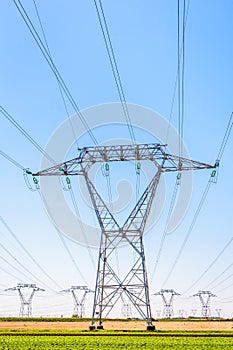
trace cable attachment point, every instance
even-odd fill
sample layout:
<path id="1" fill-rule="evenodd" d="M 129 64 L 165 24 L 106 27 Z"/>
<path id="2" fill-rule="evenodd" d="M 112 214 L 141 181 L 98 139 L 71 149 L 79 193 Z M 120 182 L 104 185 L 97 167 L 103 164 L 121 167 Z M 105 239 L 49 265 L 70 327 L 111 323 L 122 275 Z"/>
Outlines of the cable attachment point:
<path id="1" fill-rule="evenodd" d="M 139 176 L 141 168 L 141 164 L 139 161 L 136 165 L 136 172 Z"/>
<path id="2" fill-rule="evenodd" d="M 220 163 L 219 160 L 216 160 L 215 164 L 215 168 L 211 173 L 210 178 L 210 182 L 215 183 L 217 183 L 218 178 L 218 174 L 219 164 Z"/>
<path id="3" fill-rule="evenodd" d="M 31 177 L 33 173 L 29 170 L 31 169 L 24 169 L 23 173 L 24 179 L 25 182 L 27 186 L 30 191 L 34 192 L 40 189 L 39 185 L 39 181 L 34 175 L 32 178 L 32 182 L 29 179 L 29 174 Z M 33 184 L 31 183 L 33 182 Z"/>
<path id="4" fill-rule="evenodd" d="M 181 181 L 181 180 L 182 175 L 180 171 L 177 175 L 176 184 L 176 185 L 180 185 Z"/>
<path id="5" fill-rule="evenodd" d="M 106 163 L 102 165 L 102 174 L 104 177 L 108 177 L 109 176 L 110 166 L 109 168 L 109 163 Z"/>
<path id="6" fill-rule="evenodd" d="M 59 179 L 61 186 L 64 192 L 65 191 L 70 191 L 71 187 L 72 189 L 71 182 L 71 181 L 69 177 L 66 177 L 65 181 L 67 182 L 65 183 L 64 184 L 62 177 L 59 177 Z"/>

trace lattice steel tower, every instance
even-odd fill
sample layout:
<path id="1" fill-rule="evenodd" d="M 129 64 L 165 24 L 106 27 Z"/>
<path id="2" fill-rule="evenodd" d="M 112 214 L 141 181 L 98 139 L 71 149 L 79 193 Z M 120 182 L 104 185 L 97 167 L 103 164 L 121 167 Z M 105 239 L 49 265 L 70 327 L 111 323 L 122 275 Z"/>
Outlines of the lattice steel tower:
<path id="1" fill-rule="evenodd" d="M 67 293 L 71 293 L 72 297 L 73 297 L 74 307 L 73 316 L 75 316 L 79 318 L 81 318 L 85 316 L 85 302 L 87 294 L 92 292 L 94 291 L 90 290 L 87 286 L 70 286 L 72 287 L 66 290 L 62 290 L 61 292 Z M 79 297 L 78 298 L 77 292 L 82 292 L 81 296 Z"/>
<path id="2" fill-rule="evenodd" d="M 99 321 L 98 329 L 103 329 L 102 318 L 107 316 L 123 293 L 127 297 L 143 319 L 147 322 L 147 330 L 155 330 L 152 319 L 149 295 L 148 277 L 147 276 L 143 238 L 144 229 L 149 215 L 153 199 L 154 199 L 162 172 L 168 172 L 212 168 L 216 167 L 207 164 L 198 162 L 172 155 L 167 153 L 165 145 L 155 144 L 140 144 L 135 145 L 98 146 L 80 149 L 78 157 L 34 174 L 32 176 L 67 176 L 80 175 L 84 177 L 90 196 L 101 230 L 101 234 L 97 272 L 92 319 L 90 330 L 94 329 L 95 319 Z M 155 167 L 154 175 L 141 196 L 124 224 L 120 226 L 109 209 L 97 190 L 89 175 L 89 171 L 94 164 L 99 163 L 109 166 L 109 162 L 130 162 L 136 162 L 151 161 Z M 116 247 L 125 242 L 135 252 L 136 260 L 123 279 L 120 278 L 114 270 L 110 259 Z"/>
<path id="3" fill-rule="evenodd" d="M 16 287 L 14 287 L 6 289 L 6 291 L 18 291 L 21 303 L 19 315 L 21 317 L 31 317 L 32 315 L 32 300 L 35 293 L 36 292 L 40 291 L 44 291 L 44 289 L 42 289 L 36 286 L 36 284 L 24 284 L 18 283 Z M 26 296 L 25 289 L 27 289 L 27 294 Z"/>
<path id="4" fill-rule="evenodd" d="M 174 313 L 173 306 L 173 302 L 174 296 L 176 296 L 181 295 L 172 289 L 161 289 L 160 291 L 154 294 L 155 295 L 161 295 L 164 304 L 163 317 L 165 318 L 169 318 L 173 317 Z"/>
<path id="5" fill-rule="evenodd" d="M 198 291 L 198 293 L 194 294 L 193 297 L 198 296 L 200 300 L 202 308 L 201 311 L 203 317 L 206 318 L 210 317 L 211 316 L 210 305 L 210 301 L 211 297 L 216 297 L 216 295 L 215 295 L 209 291 Z"/>

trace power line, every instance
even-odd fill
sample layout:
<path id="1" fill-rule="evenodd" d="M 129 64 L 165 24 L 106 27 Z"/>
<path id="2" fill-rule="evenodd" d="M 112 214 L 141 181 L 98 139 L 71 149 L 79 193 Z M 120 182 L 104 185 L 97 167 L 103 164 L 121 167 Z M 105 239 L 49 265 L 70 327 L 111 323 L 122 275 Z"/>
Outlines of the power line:
<path id="1" fill-rule="evenodd" d="M 226 145 L 230 136 L 232 130 L 233 124 L 233 111 L 230 116 L 229 121 L 227 125 L 226 131 L 224 135 L 223 139 L 218 155 L 217 159 L 220 161 L 224 153 Z"/>
<path id="2" fill-rule="evenodd" d="M 19 280 L 21 279 L 17 276 L 8 271 L 1 266 L 0 265 L 0 270 L 4 271 L 4 272 L 17 280 Z"/>
<path id="3" fill-rule="evenodd" d="M 171 102 L 171 106 L 169 116 L 169 121 L 167 131 L 166 140 L 165 144 L 166 143 L 168 142 L 169 130 L 171 124 L 171 120 L 173 112 L 176 94 L 179 76 L 180 76 L 179 72 L 179 68 L 181 63 L 181 59 L 183 54 L 183 40 L 181 46 L 178 50 L 179 54 L 177 71 L 176 72 L 176 76 L 173 91 Z M 190 4 L 190 0 L 188 0 L 185 18 L 183 24 L 183 38 L 184 38 L 187 22 Z"/>
<path id="4" fill-rule="evenodd" d="M 33 0 L 34 5 L 38 19 L 41 29 L 45 44 L 50 58 L 54 68 L 55 68 L 54 62 L 51 53 L 46 36 L 45 32 L 39 12 L 38 7 L 35 0 Z M 63 93 L 59 79 L 58 79 L 56 75 L 56 78 L 63 103 L 67 116 L 70 122 L 70 124 L 77 147 L 78 146 L 77 139 L 73 125 L 71 119 L 69 115 L 67 106 Z M 63 244 L 75 267 L 78 271 L 80 274 L 80 271 L 77 265 L 75 260 L 72 255 L 60 231 L 56 228 L 56 229 Z M 80 217 L 80 215 L 78 207 L 73 191 L 71 184 L 70 183 L 69 193 L 77 216 Z M 90 251 L 90 248 L 88 242 L 85 243 L 87 243 L 88 251 L 92 262 L 94 267 L 94 260 Z M 81 228 L 84 238 L 87 240 L 86 234 L 85 234 L 83 226 L 81 222 Z"/>
<path id="5" fill-rule="evenodd" d="M 27 250 L 19 239 L 7 223 L 3 218 L 4 217 L 0 216 L 0 221 L 11 235 L 16 241 L 22 249 L 26 254 L 40 270 L 44 275 L 60 289 L 61 289 L 61 287 L 46 271 L 36 260 L 31 253 Z M 50 289 L 54 291 L 53 289 L 49 287 Z M 46 284 L 44 283 L 43 283 L 44 285 Z"/>
<path id="6" fill-rule="evenodd" d="M 55 226 L 56 232 L 57 232 L 60 239 L 64 247 L 77 271 L 82 278 L 85 283 L 87 284 L 86 278 L 85 277 L 82 273 L 73 256 L 66 243 L 62 233 L 61 233 L 59 229 Z M 39 194 L 46 208 L 47 213 L 48 213 L 50 218 L 53 219 L 53 217 L 50 211 L 41 191 L 38 191 Z M 60 289 L 62 289 L 61 287 Z"/>
<path id="7" fill-rule="evenodd" d="M 216 174 L 217 170 L 213 170 L 210 176 L 207 184 L 196 211 L 193 218 L 186 235 L 173 264 L 163 284 L 164 285 L 168 280 L 173 272 L 176 265 L 184 249 L 192 231 L 201 210 L 203 206 L 210 188 L 211 184 L 215 182 Z M 233 124 L 232 120 L 233 118 L 233 113 L 231 113 L 227 126 L 226 131 L 224 135 L 223 140 L 221 144 L 220 149 L 218 153 L 218 158 L 216 162 L 216 168 L 220 167 L 219 166 L 219 162 L 223 155 L 226 147 L 227 142 L 229 139 Z"/>
<path id="8" fill-rule="evenodd" d="M 167 217 L 165 226 L 162 237 L 160 243 L 158 254 L 155 263 L 151 278 L 151 282 L 153 279 L 158 266 L 162 252 L 165 240 L 167 231 L 166 231 L 168 223 L 171 217 L 175 203 L 175 202 L 177 195 L 179 183 L 179 180 L 176 179 L 176 181 L 174 187 L 170 205 Z"/>
<path id="9" fill-rule="evenodd" d="M 217 284 L 212 287 L 213 289 L 217 289 L 215 288 L 217 287 L 225 282 L 233 276 L 233 273 L 231 273 L 231 274 L 221 281 L 217 283 Z"/>
<path id="10" fill-rule="evenodd" d="M 38 7 L 35 0 L 33 0 L 34 5 L 37 16 L 40 26 L 42 34 L 47 50 L 52 63 L 54 67 L 55 68 L 53 60 L 50 49 L 49 47 L 47 38 L 45 32 L 42 22 Z M 66 114 L 70 123 L 71 128 L 77 148 L 78 148 L 78 142 L 76 134 L 73 126 L 72 121 L 69 114 L 68 109 L 64 96 L 59 80 L 56 78 L 60 94 L 64 107 Z"/>
<path id="11" fill-rule="evenodd" d="M 85 242 L 86 245 L 89 253 L 90 258 L 92 262 L 93 267 L 95 267 L 95 264 L 93 256 L 91 250 L 90 245 L 87 238 L 87 235 L 84 228 L 82 221 L 80 219 L 80 226 Z M 76 215 L 79 218 L 81 218 L 80 212 L 78 207 L 77 202 L 75 198 L 72 186 L 71 185 L 70 191 L 70 195 Z"/>
<path id="12" fill-rule="evenodd" d="M 132 142 L 134 145 L 136 142 L 135 134 L 134 132 L 127 104 L 124 91 L 123 88 L 122 81 L 117 63 L 116 57 L 110 35 L 106 18 L 101 0 L 97 1 L 99 2 L 99 7 L 96 0 L 94 0 L 94 2 L 99 22 L 103 36 L 105 45 L 109 59 L 113 75 L 116 85 L 118 93 L 124 114 L 126 119 L 127 125 Z"/>
<path id="13" fill-rule="evenodd" d="M 27 268 L 16 258 L 15 257 L 7 248 L 6 249 L 2 243 L 0 243 L 0 247 L 18 264 L 26 271 L 37 280 L 41 283 L 44 283 L 41 281 Z M 1 259 L 12 268 L 21 274 L 28 279 L 28 276 L 22 271 L 17 268 L 13 265 L 6 259 L 4 257 L 0 256 L 0 260 Z"/>
<path id="14" fill-rule="evenodd" d="M 203 206 L 210 188 L 212 182 L 209 180 L 202 196 L 196 211 L 195 212 L 193 219 L 185 237 L 176 257 L 174 262 L 163 284 L 163 286 L 165 285 L 173 272 L 184 249 L 190 236 L 193 229 L 193 227 L 194 227 L 198 217 Z"/>
<path id="15" fill-rule="evenodd" d="M 227 243 L 221 250 L 209 265 L 205 271 L 201 274 L 199 278 L 195 280 L 190 287 L 185 290 L 183 294 L 186 293 L 196 285 L 209 271 L 219 259 L 226 250 L 229 247 L 233 240 L 233 237 L 231 237 L 231 238 Z"/>
<path id="16" fill-rule="evenodd" d="M 4 152 L 0 150 L 0 155 L 1 155 L 15 166 L 22 170 L 25 170 L 25 167 L 24 167 L 18 162 L 14 159 Z"/>
<path id="17" fill-rule="evenodd" d="M 55 160 L 50 157 L 48 153 L 43 150 L 43 149 L 34 139 L 16 120 L 1 106 L 0 107 L 0 111 L 5 118 L 24 136 L 34 147 L 48 159 L 51 163 L 56 164 Z M 17 163 L 16 161 L 15 163 Z"/>
<path id="18" fill-rule="evenodd" d="M 61 88 L 63 92 L 69 101 L 74 110 L 77 114 L 84 127 L 87 131 L 94 144 L 97 145 L 98 143 L 88 124 L 85 119 L 80 110 L 71 93 L 63 79 L 60 73 L 50 55 L 46 47 L 42 41 L 38 33 L 25 9 L 20 0 L 13 0 L 14 3 L 17 9 L 25 23 L 36 43 L 45 59 L 53 73 Z"/>
<path id="19" fill-rule="evenodd" d="M 230 269 L 233 265 L 233 263 L 232 263 L 226 267 L 221 273 L 217 275 L 218 276 L 214 278 L 205 288 L 206 289 L 215 282 L 221 277 L 222 277 L 223 274 Z"/>

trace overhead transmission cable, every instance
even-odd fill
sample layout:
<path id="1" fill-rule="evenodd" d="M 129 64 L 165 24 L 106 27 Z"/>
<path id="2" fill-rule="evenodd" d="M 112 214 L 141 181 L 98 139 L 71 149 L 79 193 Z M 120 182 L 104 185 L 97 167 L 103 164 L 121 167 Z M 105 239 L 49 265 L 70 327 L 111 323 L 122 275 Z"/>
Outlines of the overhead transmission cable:
<path id="1" fill-rule="evenodd" d="M 130 115 L 127 104 L 120 74 L 113 46 L 111 39 L 109 30 L 103 6 L 101 0 L 94 0 L 94 2 L 99 22 L 103 36 L 104 41 L 111 67 L 111 68 L 116 85 L 123 111 L 127 124 L 132 143 L 135 144 L 136 142 L 135 134 L 133 128 Z"/>
<path id="2" fill-rule="evenodd" d="M 233 266 L 233 263 L 232 263 L 229 265 L 220 273 L 210 282 L 209 281 L 208 285 L 206 285 L 205 289 L 209 288 L 209 287 L 221 277 Z"/>
<path id="3" fill-rule="evenodd" d="M 55 163 L 50 156 L 46 153 L 44 151 L 38 143 L 27 133 L 25 129 L 24 129 L 16 122 L 14 118 L 10 116 L 8 112 L 3 109 L 4 113 L 8 120 L 12 121 L 12 124 L 21 132 L 22 130 L 22 133 L 36 148 L 49 159 L 54 163 Z M 25 248 L 24 247 L 10 228 L 9 226 L 1 216 L 0 215 L 0 220 L 3 224 L 13 236 L 24 251 L 26 252 Z M 0 154 L 3 156 L 13 164 L 22 170 L 25 170 L 25 167 L 24 167 L 12 158 L 5 153 L 1 151 L 0 150 Z M 40 269 L 41 270 L 51 279 L 51 278 L 47 273 L 39 264 L 27 250 L 27 253 L 34 262 Z M 65 248 L 70 256 L 71 256 L 71 254 L 67 246 L 64 242 L 64 238 L 60 236 L 61 241 L 62 241 Z M 52 279 L 53 282 L 58 285 L 59 290 L 63 288 L 59 285 Z M 0 110 L 2 113 L 2 108 L 0 105 Z M 71 257 L 73 262 L 74 261 L 74 257 Z M 93 262 L 93 257 L 91 257 L 91 258 Z M 76 263 L 75 261 L 75 266 L 77 267 Z M 73 199 L 73 204 L 74 202 L 74 197 Z"/>
<path id="4" fill-rule="evenodd" d="M 215 264 L 227 249 L 229 247 L 233 240 L 233 237 L 231 237 L 231 238 L 227 243 L 221 250 L 209 265 L 201 275 L 193 282 L 191 286 L 185 290 L 182 294 L 184 294 L 191 290 L 209 271 Z"/>
<path id="5" fill-rule="evenodd" d="M 43 284 L 43 282 L 39 279 L 26 267 L 6 248 L 2 243 L 0 243 L 0 247 L 12 258 L 15 262 L 35 279 L 40 283 Z M 21 274 L 28 279 L 28 276 L 22 271 L 17 268 L 13 265 L 6 259 L 4 257 L 0 256 L 0 260 L 1 259 L 15 270 Z"/>
<path id="6" fill-rule="evenodd" d="M 56 77 L 57 84 L 59 89 L 59 91 L 64 107 L 67 117 L 69 121 L 74 138 L 77 147 L 78 149 L 78 142 L 77 138 L 70 115 L 68 111 L 68 108 L 60 82 Z M 36 3 L 36 0 L 33 0 L 34 5 L 36 13 L 40 26 L 42 34 L 47 50 L 52 63 L 55 70 L 54 60 L 53 62 L 53 60 L 50 49 L 48 43 L 48 42 L 42 22 L 38 7 Z"/>
<path id="7" fill-rule="evenodd" d="M 186 11 L 186 2 L 187 1 L 183 0 L 183 6 L 182 19 L 181 16 L 181 7 L 180 0 L 178 0 L 177 3 L 177 57 L 177 71 L 176 82 L 173 95 L 170 117 L 171 118 L 175 96 L 176 88 L 178 82 L 178 114 L 179 136 L 179 156 L 182 157 L 183 155 L 183 146 L 184 128 L 185 100 L 184 88 L 185 86 L 184 82 L 185 62 L 185 30 L 190 2 L 188 2 L 188 6 Z M 167 226 L 172 215 L 176 200 L 179 186 L 180 186 L 181 173 L 179 171 L 174 185 L 173 192 L 166 221 L 165 226 L 161 240 L 157 257 L 155 263 L 153 271 L 151 276 L 151 280 L 153 280 L 162 252 L 166 236 Z M 181 27 L 181 20 L 182 22 L 182 30 Z M 169 126 L 170 124 L 170 118 L 169 120 Z M 168 130 L 167 132 L 167 138 L 168 136 Z"/>
<path id="8" fill-rule="evenodd" d="M 16 120 L 1 106 L 0 107 L 0 111 L 5 118 L 24 136 L 36 149 L 48 159 L 51 163 L 56 164 L 55 160 L 51 158 L 49 154 L 46 152 L 44 150 L 34 139 Z M 19 163 L 15 162 L 15 165 L 19 167 L 19 166 L 21 167 Z M 7 160 L 11 161 L 10 159 Z"/>
<path id="9" fill-rule="evenodd" d="M 35 0 L 33 0 L 33 1 L 37 16 L 41 29 L 43 37 L 49 56 L 54 67 L 55 67 L 54 63 L 48 43 L 48 42 L 39 11 Z M 61 86 L 59 79 L 56 78 L 59 89 L 60 94 L 62 99 L 66 114 L 69 120 L 71 128 L 77 147 L 78 147 L 78 142 L 76 134 L 69 114 L 68 109 Z M 72 189 L 71 182 L 69 185 L 69 191 L 72 203 L 77 216 L 78 217 L 80 217 L 80 213 L 79 211 L 77 202 Z M 83 226 L 81 222 L 80 224 L 83 235 L 93 266 L 95 266 L 93 257 L 84 227 Z M 76 263 L 69 250 L 66 244 L 63 236 L 61 236 L 61 232 L 59 231 L 58 233 L 61 240 L 65 248 L 76 268 L 77 270 L 77 266 Z"/>
<path id="10" fill-rule="evenodd" d="M 136 144 L 136 139 L 128 107 L 123 87 L 122 81 L 119 70 L 110 34 L 102 2 L 101 0 L 98 0 L 99 7 L 96 0 L 94 0 L 96 10 L 98 19 L 102 33 L 103 37 L 111 68 L 119 97 L 124 115 L 126 120 L 127 126 L 131 139 L 132 144 Z M 111 184 L 109 174 L 106 178 L 107 182 L 109 202 L 112 203 L 112 199 Z M 139 191 L 140 182 L 138 174 L 137 176 L 136 193 L 136 198 Z M 116 249 L 115 253 L 117 268 L 119 273 L 119 259 L 117 249 Z"/>
<path id="11" fill-rule="evenodd" d="M 177 195 L 178 187 L 176 183 L 173 190 L 173 192 L 169 209 L 163 234 L 161 239 L 159 248 L 153 271 L 152 270 L 151 281 L 151 283 L 153 279 L 159 263 L 161 256 L 165 240 L 167 232 L 167 226 L 169 222 L 174 206 Z M 177 183 L 177 180 L 176 181 Z"/>
<path id="12" fill-rule="evenodd" d="M 218 287 L 218 286 L 222 284 L 228 280 L 233 277 L 233 273 L 232 273 L 226 277 L 222 280 L 210 288 L 215 289 Z"/>
<path id="13" fill-rule="evenodd" d="M 93 267 L 95 267 L 95 264 L 93 256 L 88 239 L 87 240 L 87 235 L 85 231 L 85 229 L 81 220 L 80 221 L 80 226 L 81 230 L 86 246 L 89 253 L 89 254 Z M 70 195 L 75 212 L 75 213 L 78 218 L 81 218 L 80 212 L 75 197 L 72 187 L 70 183 Z"/>
<path id="14" fill-rule="evenodd" d="M 183 46 L 184 40 L 182 40 L 182 42 L 181 46 L 178 50 L 179 54 L 178 60 L 178 64 L 175 81 L 173 91 L 171 103 L 171 106 L 169 116 L 169 121 L 167 130 L 166 141 L 165 143 L 168 143 L 169 131 L 171 125 L 171 121 L 173 113 L 176 95 L 177 87 L 178 83 L 178 79 L 180 79 L 180 70 L 181 60 L 183 56 Z M 183 38 L 185 38 L 185 34 L 188 16 L 190 4 L 190 0 L 188 0 L 186 8 L 187 8 L 186 11 L 185 18 L 183 21 Z M 182 70 L 183 72 L 185 71 L 183 70 Z"/>
<path id="15" fill-rule="evenodd" d="M 25 23 L 36 43 L 45 59 L 53 73 L 61 88 L 63 92 L 69 101 L 74 110 L 77 114 L 81 122 L 95 145 L 98 145 L 97 139 L 96 139 L 87 122 L 80 110 L 70 91 L 50 55 L 46 46 L 41 39 L 38 33 L 25 9 L 20 0 L 13 0 L 14 3 L 17 9 Z"/>
<path id="16" fill-rule="evenodd" d="M 205 202 L 208 193 L 212 183 L 215 183 L 216 173 L 217 170 L 213 170 L 210 175 L 209 179 L 203 194 L 199 203 L 196 211 L 195 211 L 193 219 L 191 223 L 184 239 L 180 248 L 173 264 L 163 284 L 163 285 L 167 283 L 168 280 L 173 272 L 182 253 L 184 249 L 194 227 L 201 210 Z M 229 139 L 232 130 L 233 122 L 233 111 L 230 116 L 229 121 L 227 125 L 226 131 L 224 135 L 223 140 L 221 144 L 220 149 L 218 153 L 218 157 L 216 161 L 216 167 L 218 168 L 226 147 L 227 142 Z"/>
<path id="17" fill-rule="evenodd" d="M 0 270 L 4 271 L 7 275 L 9 275 L 17 280 L 20 280 L 22 283 L 22 279 L 21 281 L 20 278 L 14 274 L 8 271 L 1 266 L 0 265 Z"/>
<path id="18" fill-rule="evenodd" d="M 70 258 L 78 273 L 82 278 L 86 285 L 87 283 L 87 281 L 85 277 L 81 271 L 74 258 L 65 240 L 63 235 L 60 231 L 56 226 L 54 226 L 63 245 Z M 48 213 L 50 218 L 54 221 L 53 216 L 45 200 L 41 191 L 39 189 L 38 192 L 40 196 L 43 201 L 46 208 L 47 213 Z M 61 287 L 60 289 L 62 289 Z"/>
<path id="19" fill-rule="evenodd" d="M 21 248 L 26 254 L 33 262 L 46 277 L 52 282 L 60 289 L 62 288 L 47 272 L 37 261 L 34 257 L 25 247 L 13 231 L 8 224 L 3 218 L 4 217 L 0 216 L 0 221 L 7 230 L 16 241 L 19 245 Z"/>
<path id="20" fill-rule="evenodd" d="M 20 169 L 23 170 L 25 170 L 25 168 L 18 162 L 7 154 L 1 150 L 0 151 L 0 155 L 1 155 L 15 166 Z"/>
<path id="21" fill-rule="evenodd" d="M 36 12 L 41 29 L 46 48 L 47 48 L 47 54 L 50 60 L 53 67 L 53 70 L 57 71 L 57 69 L 52 58 L 48 43 L 43 25 L 41 19 L 37 5 L 35 0 L 33 0 Z M 60 80 L 58 75 L 56 73 L 55 75 L 63 102 L 67 116 L 69 120 L 74 137 L 77 147 L 78 145 L 77 138 L 75 132 L 72 122 L 72 121 L 69 115 L 67 106 L 66 102 L 64 98 L 63 90 L 62 89 L 63 87 Z M 109 177 L 107 179 L 106 177 L 108 190 L 109 199 L 110 203 L 112 202 L 111 197 L 112 199 L 111 189 L 111 185 Z M 75 108 L 76 112 L 79 112 L 82 121 L 86 123 L 85 125 L 86 127 L 89 131 L 90 133 L 90 130 L 86 122 L 77 106 L 78 105 L 75 105 L 76 109 Z M 40 38 L 28 15 L 27 14 L 26 18 L 29 19 L 31 25 L 35 31 L 36 34 L 38 38 Z M 24 8 L 23 9 L 24 14 L 26 14 L 26 12 Z M 94 135 L 90 134 L 90 137 L 91 135 L 93 140 Z M 94 142 L 97 146 L 97 142 L 95 139 Z M 41 38 L 39 42 L 42 42 Z M 74 199 L 71 200 L 74 201 Z M 77 203 L 76 206 L 77 208 Z"/>

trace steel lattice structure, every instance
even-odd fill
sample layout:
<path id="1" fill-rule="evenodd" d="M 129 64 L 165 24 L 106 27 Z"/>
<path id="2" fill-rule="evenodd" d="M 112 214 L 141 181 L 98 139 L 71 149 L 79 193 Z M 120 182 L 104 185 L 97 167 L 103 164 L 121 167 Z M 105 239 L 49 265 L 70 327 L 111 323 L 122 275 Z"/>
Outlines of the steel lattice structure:
<path id="1" fill-rule="evenodd" d="M 73 316 L 80 318 L 83 318 L 85 315 L 85 302 L 87 294 L 92 292 L 94 291 L 90 290 L 87 286 L 71 286 L 71 288 L 64 290 L 60 291 L 63 293 L 71 293 L 72 297 L 73 297 L 74 307 Z M 81 298 L 79 297 L 78 296 L 76 292 L 80 291 L 82 292 Z"/>
<path id="2" fill-rule="evenodd" d="M 206 318 L 210 317 L 211 316 L 210 305 L 210 301 L 211 297 L 217 297 L 212 292 L 208 291 L 198 291 L 198 293 L 194 294 L 193 297 L 198 296 L 200 300 L 202 308 L 201 311 L 203 317 Z"/>
<path id="3" fill-rule="evenodd" d="M 172 289 L 161 289 L 160 291 L 154 294 L 155 295 L 161 295 L 164 304 L 163 317 L 165 318 L 169 318 L 173 317 L 174 313 L 173 308 L 173 302 L 174 296 L 176 296 L 181 295 Z"/>
<path id="4" fill-rule="evenodd" d="M 18 283 L 16 287 L 14 287 L 6 289 L 6 291 L 18 291 L 21 303 L 19 315 L 21 317 L 31 317 L 32 315 L 32 300 L 35 293 L 36 292 L 40 291 L 44 291 L 44 289 L 42 289 L 36 286 L 36 284 L 24 284 Z M 29 295 L 26 296 L 24 292 L 22 291 L 26 288 L 29 292 L 30 290 Z"/>
<path id="5" fill-rule="evenodd" d="M 166 146 L 159 144 L 140 144 L 136 145 L 125 145 L 86 147 L 78 150 L 79 152 L 78 157 L 34 174 L 27 172 L 33 176 L 71 176 L 80 175 L 84 177 L 90 196 L 101 230 L 101 234 L 97 272 L 92 319 L 92 323 L 89 329 L 94 329 L 95 320 L 98 319 L 99 324 L 96 328 L 103 329 L 102 323 L 103 315 L 107 316 L 123 293 L 134 306 L 140 315 L 140 317 L 146 321 L 148 330 L 156 329 L 152 323 L 152 319 L 149 294 L 149 288 L 146 268 L 143 235 L 145 227 L 160 178 L 161 174 L 165 172 L 171 172 L 202 169 L 212 169 L 216 167 L 214 166 L 173 155 L 166 152 Z M 155 165 L 155 171 L 153 177 L 123 225 L 119 225 L 97 190 L 94 184 L 89 177 L 89 171 L 94 164 L 99 163 L 107 164 L 110 162 L 150 161 Z M 134 250 L 136 257 L 136 261 L 122 280 L 111 266 L 110 259 L 116 247 L 122 243 L 126 243 Z"/>

